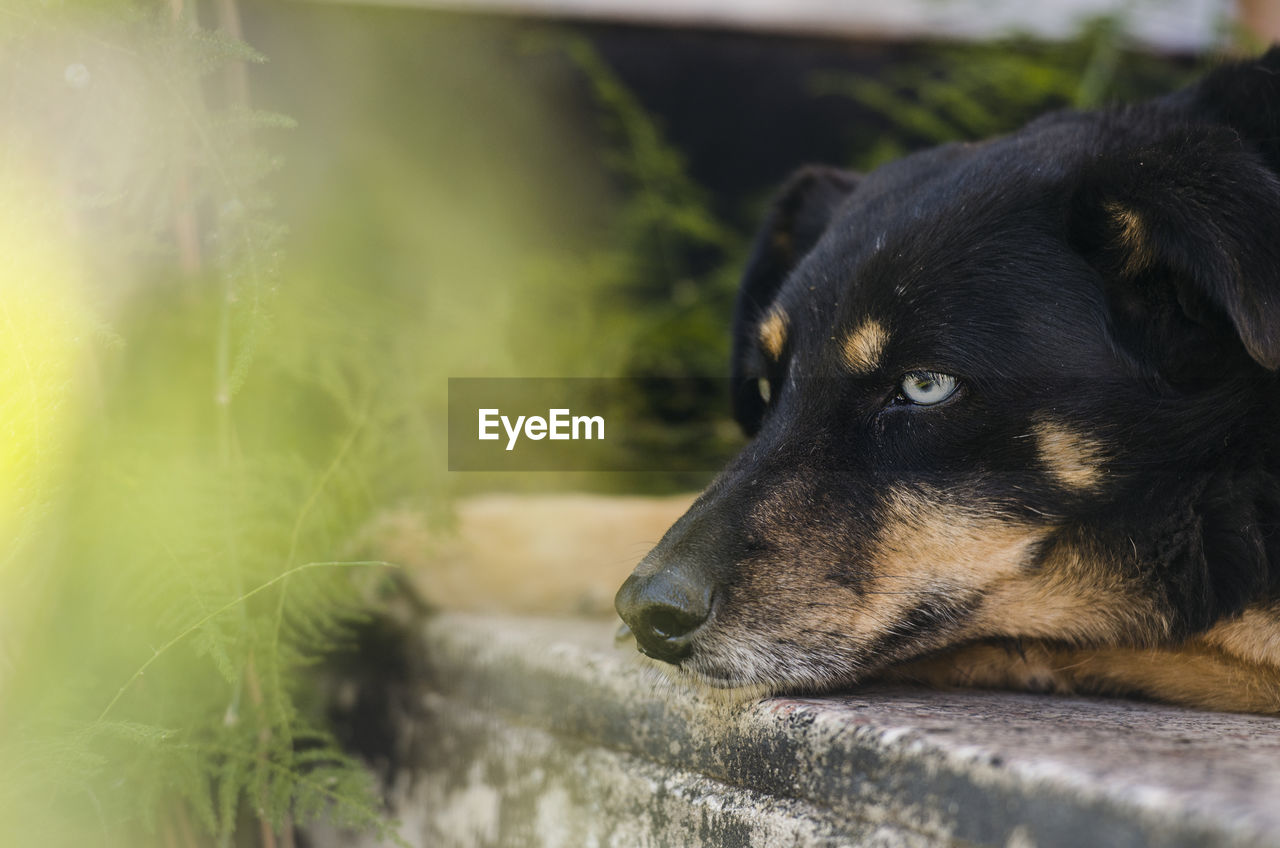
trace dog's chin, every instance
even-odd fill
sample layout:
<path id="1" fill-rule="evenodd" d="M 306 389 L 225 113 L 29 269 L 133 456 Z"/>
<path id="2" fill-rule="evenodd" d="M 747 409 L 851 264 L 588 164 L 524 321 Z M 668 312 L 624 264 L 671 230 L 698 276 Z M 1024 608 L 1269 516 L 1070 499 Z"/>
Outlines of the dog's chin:
<path id="1" fill-rule="evenodd" d="M 624 626 L 615 637 L 615 643 L 624 649 L 629 648 L 655 688 L 667 691 L 688 690 L 718 702 L 735 704 L 775 696 L 796 696 L 815 695 L 848 689 L 864 678 L 868 668 L 863 657 L 855 651 L 847 651 L 842 657 L 822 656 L 792 648 L 780 651 L 776 643 L 749 632 L 705 639 L 694 646 L 692 653 L 675 664 L 653 658 L 638 649 L 633 635 Z"/>
<path id="2" fill-rule="evenodd" d="M 654 659 L 637 651 L 636 657 L 655 688 L 668 691 L 675 689 L 695 692 L 699 696 L 719 703 L 734 705 L 756 701 L 773 696 L 818 694 L 851 685 L 848 680 L 825 680 L 820 678 L 800 680 L 792 680 L 772 675 L 762 678 L 749 677 L 719 668 L 708 668 L 699 663 L 696 655 L 675 665 Z"/>
<path id="3" fill-rule="evenodd" d="M 786 688 L 781 682 L 770 681 L 762 682 L 710 674 L 690 668 L 669 664 L 638 653 L 637 658 L 655 688 L 668 691 L 675 690 L 691 691 L 700 696 L 719 703 L 734 705 L 756 701 L 779 693 Z"/>

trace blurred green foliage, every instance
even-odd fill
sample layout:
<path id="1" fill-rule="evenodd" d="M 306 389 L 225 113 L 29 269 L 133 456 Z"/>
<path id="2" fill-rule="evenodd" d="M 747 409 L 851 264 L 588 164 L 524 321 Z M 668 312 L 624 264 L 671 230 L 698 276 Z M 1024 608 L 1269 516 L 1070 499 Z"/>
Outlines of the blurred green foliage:
<path id="1" fill-rule="evenodd" d="M 287 356 L 306 331 L 272 315 L 304 315 L 280 290 L 282 233 L 264 185 L 277 162 L 260 140 L 264 131 L 293 126 L 283 115 L 253 110 L 243 97 L 242 64 L 264 58 L 239 40 L 196 25 L 192 10 L 69 4 L 5 10 L 3 180 L 0 374 L 11 455 L 3 476 L 5 545 L 0 555 L 0 844 L 26 844 L 230 843 L 247 823 L 267 841 L 314 817 L 385 831 L 371 777 L 329 739 L 305 670 L 364 612 L 379 575 L 345 550 L 379 498 L 380 470 L 398 464 L 372 440 L 367 368 L 307 343 L 314 369 L 290 371 Z"/>
<path id="2" fill-rule="evenodd" d="M 832 72 L 814 75 L 810 87 L 815 95 L 844 96 L 881 115 L 893 129 L 877 135 L 852 154 L 851 166 L 865 171 L 917 149 L 956 140 L 976 140 L 1014 130 L 1043 113 L 1058 108 L 1094 108 L 1110 103 L 1129 102 L 1166 93 L 1190 81 L 1196 69 L 1194 63 L 1177 62 L 1137 50 L 1126 39 L 1123 18 L 1111 16 L 1090 20 L 1073 40 L 1050 43 L 1016 35 L 986 43 L 937 45 L 917 61 L 887 68 L 873 78 Z"/>
<path id="3" fill-rule="evenodd" d="M 560 47 L 587 79 L 604 132 L 606 149 L 603 160 L 624 200 L 606 236 L 592 254 L 595 267 L 571 269 L 570 274 L 596 280 L 591 295 L 610 315 L 624 319 L 625 345 L 622 372 L 630 376 L 714 375 L 725 371 L 725 326 L 736 286 L 739 261 L 747 244 L 745 238 L 715 218 L 705 192 L 689 177 L 682 153 L 665 140 L 658 125 L 584 37 L 559 38 Z"/>

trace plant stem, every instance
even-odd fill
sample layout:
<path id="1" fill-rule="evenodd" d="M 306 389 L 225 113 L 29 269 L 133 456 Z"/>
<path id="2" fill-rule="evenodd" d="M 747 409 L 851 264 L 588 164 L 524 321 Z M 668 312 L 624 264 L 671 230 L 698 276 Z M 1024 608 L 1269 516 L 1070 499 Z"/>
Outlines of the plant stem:
<path id="1" fill-rule="evenodd" d="M 256 595 L 300 572 L 321 567 L 399 567 L 393 563 L 381 561 L 366 561 L 346 562 L 337 561 L 308 563 L 292 568 L 261 584 L 250 591 L 210 612 L 172 638 L 153 653 L 121 687 L 99 715 L 96 721 L 103 721 L 115 705 L 134 682 L 141 678 L 154 662 L 170 649 L 188 636 L 194 633 L 215 617 L 245 602 Z"/>

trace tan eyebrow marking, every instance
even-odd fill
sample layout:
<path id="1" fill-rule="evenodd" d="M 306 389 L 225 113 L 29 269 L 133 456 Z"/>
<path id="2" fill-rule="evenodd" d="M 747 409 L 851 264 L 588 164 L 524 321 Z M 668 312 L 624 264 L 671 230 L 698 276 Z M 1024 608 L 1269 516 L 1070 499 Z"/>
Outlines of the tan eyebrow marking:
<path id="1" fill-rule="evenodd" d="M 1098 441 L 1073 431 L 1063 425 L 1048 421 L 1041 421 L 1032 428 L 1036 437 L 1039 457 L 1042 464 L 1055 479 L 1066 488 L 1077 490 L 1092 488 L 1098 483 L 1102 472 L 1100 466 L 1104 458 L 1104 451 Z"/>
<path id="2" fill-rule="evenodd" d="M 786 314 L 781 308 L 774 306 L 758 328 L 758 336 L 761 346 L 771 359 L 776 360 L 780 358 L 787 336 L 788 318 Z"/>
<path id="3" fill-rule="evenodd" d="M 1147 224 L 1139 212 L 1113 200 L 1104 204 L 1105 209 L 1119 228 L 1118 244 L 1126 253 L 1124 272 L 1130 275 L 1138 274 L 1152 262 L 1152 253 Z"/>
<path id="4" fill-rule="evenodd" d="M 843 345 L 843 357 L 846 365 L 854 372 L 860 374 L 868 374 L 876 368 L 888 339 L 888 335 L 882 324 L 870 318 L 847 336 Z"/>

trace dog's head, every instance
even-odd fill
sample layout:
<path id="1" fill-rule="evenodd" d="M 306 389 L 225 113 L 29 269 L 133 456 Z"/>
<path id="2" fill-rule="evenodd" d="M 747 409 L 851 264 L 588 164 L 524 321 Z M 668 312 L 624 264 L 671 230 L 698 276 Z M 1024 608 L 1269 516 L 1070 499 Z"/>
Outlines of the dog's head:
<path id="1" fill-rule="evenodd" d="M 887 664 L 972 639 L 1028 636 L 1081 644 L 1164 644 L 1198 631 L 1276 587 L 1272 562 L 1280 562 L 1276 369 L 1280 366 L 1280 166 L 1280 118 L 1265 136 L 1248 115 L 1280 113 L 1280 55 L 1216 73 L 1195 88 L 1153 103 L 1103 113 L 1058 113 L 1004 138 L 927 150 L 861 176 L 828 169 L 805 169 L 786 185 L 758 236 L 734 314 L 734 415 L 753 440 L 644 559 L 618 593 L 617 607 L 643 652 L 713 686 L 818 690 L 848 684 Z"/>

